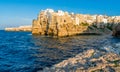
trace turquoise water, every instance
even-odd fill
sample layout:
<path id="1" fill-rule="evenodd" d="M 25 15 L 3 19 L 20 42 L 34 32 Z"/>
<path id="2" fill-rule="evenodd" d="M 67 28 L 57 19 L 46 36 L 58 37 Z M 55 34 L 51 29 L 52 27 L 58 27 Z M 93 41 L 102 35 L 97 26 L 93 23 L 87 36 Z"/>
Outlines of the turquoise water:
<path id="1" fill-rule="evenodd" d="M 88 35 L 74 36 L 63 38 L 56 38 L 41 36 L 32 36 L 30 32 L 6 32 L 1 30 L 0 33 L 0 72 L 36 72 L 39 70 L 41 70 L 46 67 L 51 67 L 51 66 L 71 57 L 73 57 L 84 50 L 90 49 L 91 48 L 95 49 L 99 49 L 103 50 L 101 49 L 105 47 L 105 46 L 109 46 L 115 48 L 119 48 L 120 44 L 120 40 L 119 38 L 115 38 L 111 36 L 98 36 Z"/>

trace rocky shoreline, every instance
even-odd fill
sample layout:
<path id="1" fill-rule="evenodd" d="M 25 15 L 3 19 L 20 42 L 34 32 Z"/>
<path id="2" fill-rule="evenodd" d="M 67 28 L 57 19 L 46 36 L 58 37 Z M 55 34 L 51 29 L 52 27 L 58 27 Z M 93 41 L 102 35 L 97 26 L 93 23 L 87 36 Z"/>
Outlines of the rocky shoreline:
<path id="1" fill-rule="evenodd" d="M 24 31 L 27 32 L 25 31 L 31 32 L 32 30 L 32 26 L 19 26 L 19 27 L 7 28 L 5 28 L 5 31 Z"/>
<path id="2" fill-rule="evenodd" d="M 117 51 L 119 50 L 120 52 L 119 48 L 120 48 L 118 45 L 120 45 L 118 44 L 115 45 L 119 47 L 117 48 L 119 49 L 115 51 L 115 49 L 114 48 L 106 47 L 102 47 L 98 49 L 99 48 L 90 48 L 86 50 L 85 50 L 82 52 L 73 57 L 66 60 L 64 60 L 61 62 L 57 64 L 56 64 L 49 68 L 47 67 L 42 70 L 43 71 L 37 71 L 40 72 L 119 72 L 120 70 L 120 56 L 119 52 L 116 52 Z"/>

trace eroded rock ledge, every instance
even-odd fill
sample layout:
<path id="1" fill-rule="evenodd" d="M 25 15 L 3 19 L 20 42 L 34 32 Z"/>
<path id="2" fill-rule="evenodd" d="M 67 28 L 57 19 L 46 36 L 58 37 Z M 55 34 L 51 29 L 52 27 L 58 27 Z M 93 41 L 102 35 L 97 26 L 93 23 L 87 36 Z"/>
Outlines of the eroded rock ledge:
<path id="1" fill-rule="evenodd" d="M 120 68 L 120 57 L 119 55 L 112 52 L 102 52 L 98 50 L 92 49 L 88 49 L 90 50 L 85 51 L 81 53 L 80 53 L 74 57 L 72 58 L 70 58 L 61 62 L 57 64 L 56 64 L 50 68 L 46 68 L 42 71 L 37 71 L 40 72 L 119 72 Z"/>

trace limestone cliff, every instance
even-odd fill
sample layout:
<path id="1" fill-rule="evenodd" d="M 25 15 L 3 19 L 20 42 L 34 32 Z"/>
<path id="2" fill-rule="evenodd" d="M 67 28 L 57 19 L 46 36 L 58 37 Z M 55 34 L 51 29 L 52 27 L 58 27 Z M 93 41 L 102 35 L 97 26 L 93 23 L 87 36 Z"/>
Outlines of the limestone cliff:
<path id="1" fill-rule="evenodd" d="M 51 11 L 49 10 L 47 12 L 44 11 L 40 13 L 40 15 L 38 16 L 37 20 L 33 20 L 33 26 L 32 26 L 32 34 L 38 34 L 38 35 L 51 35 L 51 36 L 69 36 L 69 35 L 79 34 L 79 33 L 82 33 L 84 31 L 87 30 L 88 26 L 81 26 L 79 25 L 79 20 L 77 21 L 77 17 L 74 18 L 76 19 L 76 22 L 75 22 L 75 20 L 71 18 L 71 16 L 68 13 L 64 13 L 65 12 L 59 11 L 59 12 L 56 12 L 56 13 L 51 10 Z M 77 24 L 76 22 L 78 22 Z M 77 25 L 78 24 L 78 25 Z"/>
<path id="2" fill-rule="evenodd" d="M 92 15 L 94 16 L 88 15 L 77 14 L 71 13 L 69 14 L 68 12 L 64 12 L 60 10 L 59 9 L 56 13 L 54 10 L 50 9 L 46 9 L 46 10 L 41 11 L 36 20 L 33 20 L 32 27 L 32 34 L 35 35 L 43 35 L 58 36 L 67 36 L 79 34 L 84 33 L 94 33 L 98 34 L 105 33 L 105 32 L 109 33 L 111 32 L 110 28 L 112 27 L 110 27 L 114 22 L 114 24 L 118 22 L 118 19 L 117 21 L 115 17 L 113 21 L 113 19 L 110 18 L 112 17 L 100 15 Z"/>

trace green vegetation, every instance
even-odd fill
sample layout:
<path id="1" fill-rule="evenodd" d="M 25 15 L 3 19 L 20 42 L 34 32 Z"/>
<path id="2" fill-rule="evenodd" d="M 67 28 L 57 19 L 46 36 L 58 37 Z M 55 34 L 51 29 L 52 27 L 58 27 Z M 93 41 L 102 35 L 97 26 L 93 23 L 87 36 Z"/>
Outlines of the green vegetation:
<path id="1" fill-rule="evenodd" d="M 113 30 L 112 27 L 107 26 L 108 29 L 112 31 Z"/>
<path id="2" fill-rule="evenodd" d="M 115 68 L 116 67 L 120 65 L 118 64 L 119 60 L 114 60 L 113 63 L 115 64 Z"/>
<path id="3" fill-rule="evenodd" d="M 103 72 L 103 70 L 102 69 L 99 69 L 95 70 L 90 72 Z"/>
<path id="4" fill-rule="evenodd" d="M 98 29 L 102 32 L 106 31 L 103 29 L 102 29 Z"/>
<path id="5" fill-rule="evenodd" d="M 95 28 L 97 28 L 97 26 L 95 25 L 91 25 Z"/>
<path id="6" fill-rule="evenodd" d="M 118 67 L 120 65 L 118 64 L 120 60 L 115 60 L 113 61 L 107 60 L 108 62 L 113 63 L 114 63 L 115 67 Z"/>
<path id="7" fill-rule="evenodd" d="M 87 27 L 91 30 L 94 30 L 91 26 Z"/>
<path id="8" fill-rule="evenodd" d="M 113 29 L 113 24 L 107 24 L 107 28 L 112 31 Z"/>
<path id="9" fill-rule="evenodd" d="M 87 23 L 83 23 L 83 22 L 79 25 L 85 26 L 89 26 L 89 24 Z"/>

